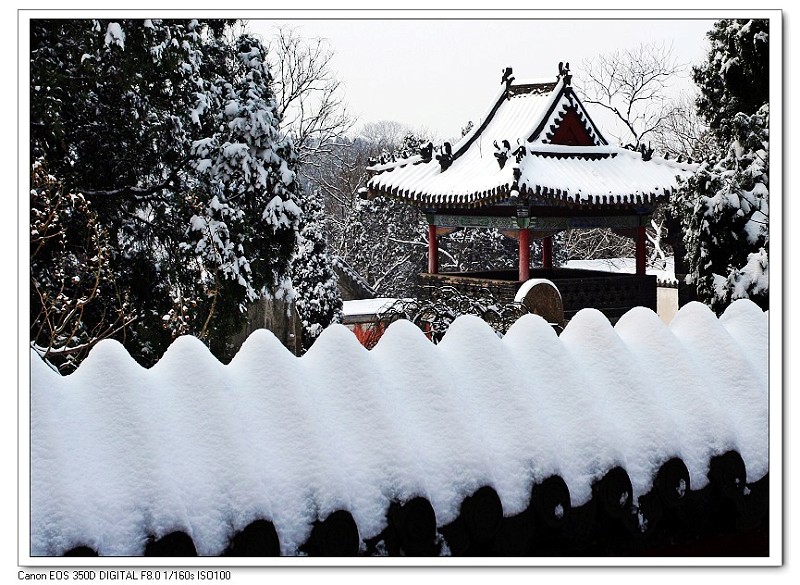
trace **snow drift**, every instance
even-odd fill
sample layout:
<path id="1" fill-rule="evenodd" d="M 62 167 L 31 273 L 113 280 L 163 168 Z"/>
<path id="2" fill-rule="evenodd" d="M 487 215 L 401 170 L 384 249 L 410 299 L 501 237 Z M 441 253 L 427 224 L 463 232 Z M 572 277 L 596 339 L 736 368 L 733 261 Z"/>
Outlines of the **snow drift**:
<path id="1" fill-rule="evenodd" d="M 192 537 L 200 555 L 219 555 L 236 532 L 260 517 L 274 522 L 283 554 L 293 555 L 308 538 L 314 522 L 341 508 L 351 511 L 363 540 L 384 530 L 388 505 L 422 495 L 432 503 L 439 527 L 457 518 L 461 502 L 482 485 L 492 486 L 500 497 L 505 516 L 517 515 L 529 505 L 533 485 L 556 473 L 567 482 L 574 507 L 592 498 L 591 485 L 616 465 L 628 470 L 635 499 L 651 489 L 654 475 L 666 460 L 678 456 L 686 463 L 695 489 L 706 485 L 710 458 L 732 449 L 740 452 L 746 465 L 748 483 L 768 473 L 768 315 L 748 300 L 739 300 L 719 319 L 697 302 L 683 307 L 668 327 L 649 309 L 630 310 L 614 327 L 596 309 L 581 310 L 559 337 L 541 317 L 526 314 L 501 340 L 477 317 L 459 317 L 436 347 L 410 322 L 394 322 L 372 352 L 364 349 L 344 326 L 328 327 L 304 358 L 295 358 L 265 329 L 252 333 L 229 366 L 218 362 L 197 338 L 178 338 L 152 369 L 140 368 L 118 342 L 100 342 L 76 372 L 63 378 L 31 354 L 31 555 L 59 555 L 77 545 L 91 546 L 101 555 L 142 555 L 146 540 L 180 529 Z"/>

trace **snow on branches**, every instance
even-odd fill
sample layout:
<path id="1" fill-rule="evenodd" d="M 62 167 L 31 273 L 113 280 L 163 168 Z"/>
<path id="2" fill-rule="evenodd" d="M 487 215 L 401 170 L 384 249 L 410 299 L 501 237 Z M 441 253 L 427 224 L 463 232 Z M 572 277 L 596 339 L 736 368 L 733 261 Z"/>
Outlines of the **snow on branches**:
<path id="1" fill-rule="evenodd" d="M 721 312 L 731 302 L 739 298 L 750 298 L 766 309 L 768 303 L 769 195 L 769 149 L 768 138 L 769 108 L 765 105 L 754 115 L 737 114 L 734 120 L 736 137 L 730 143 L 724 157 L 720 161 L 704 163 L 695 176 L 688 181 L 688 189 L 697 195 L 689 222 L 687 247 L 691 252 L 690 263 L 693 279 L 701 299 L 706 299 L 717 312 Z"/>
<path id="2" fill-rule="evenodd" d="M 693 72 L 701 91 L 697 104 L 700 114 L 709 121 L 716 141 L 715 154 L 700 166 L 673 204 L 685 227 L 685 239 L 691 279 L 697 290 L 698 297 L 720 314 L 735 299 L 749 298 L 766 310 L 769 299 L 769 136 L 768 71 L 768 22 L 761 20 L 728 20 L 717 22 L 708 36 L 711 41 L 708 61 Z"/>
<path id="3" fill-rule="evenodd" d="M 253 272 L 253 264 L 266 250 L 253 244 L 257 241 L 270 248 L 270 236 L 283 241 L 283 247 L 292 248 L 301 212 L 294 192 L 295 172 L 288 167 L 295 159 L 292 142 L 280 136 L 275 101 L 268 87 L 270 79 L 260 43 L 251 37 L 243 36 L 238 40 L 237 49 L 242 78 L 236 83 L 227 83 L 221 79 L 210 87 L 211 93 L 220 95 L 211 129 L 218 127 L 224 130 L 208 138 L 192 142 L 192 152 L 196 158 L 192 163 L 197 171 L 199 180 L 206 188 L 211 197 L 189 221 L 195 239 L 194 252 L 203 258 L 206 265 L 215 269 L 219 278 L 234 281 L 244 289 L 242 308 L 262 295 L 271 293 L 269 279 L 259 278 Z M 274 285 L 289 264 L 285 260 L 273 268 Z"/>
<path id="4" fill-rule="evenodd" d="M 303 348 L 307 350 L 325 328 L 332 323 L 340 322 L 342 317 L 342 300 L 338 287 L 338 279 L 334 270 L 333 261 L 325 234 L 325 213 L 319 193 L 306 193 L 303 199 L 303 217 L 300 234 L 300 243 L 292 260 L 292 283 L 297 294 L 296 305 L 302 322 Z"/>
<path id="5" fill-rule="evenodd" d="M 68 192 L 82 193 L 109 239 L 108 271 L 139 317 L 115 335 L 145 366 L 155 361 L 176 335 L 193 334 L 205 340 L 221 360 L 232 355 L 229 339 L 244 326 L 247 305 L 264 294 L 292 295 L 288 264 L 296 246 L 301 212 L 297 199 L 296 158 L 293 142 L 283 136 L 262 42 L 246 34 L 233 38 L 230 20 L 96 20 L 32 20 L 31 33 L 31 159 L 42 159 Z M 102 305 L 101 314 L 112 315 L 115 304 Z M 65 241 L 67 249 L 78 248 L 79 242 Z"/>

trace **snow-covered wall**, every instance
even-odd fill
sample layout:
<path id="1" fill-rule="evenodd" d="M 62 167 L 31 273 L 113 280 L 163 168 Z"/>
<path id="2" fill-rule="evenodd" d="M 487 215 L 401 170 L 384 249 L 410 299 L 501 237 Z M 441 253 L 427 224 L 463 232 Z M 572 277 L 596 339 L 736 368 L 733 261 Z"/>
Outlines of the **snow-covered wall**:
<path id="1" fill-rule="evenodd" d="M 388 505 L 422 495 L 431 500 L 439 527 L 457 518 L 462 499 L 486 484 L 497 490 L 507 517 L 528 507 L 533 485 L 556 473 L 566 480 L 574 507 L 590 500 L 592 483 L 618 464 L 630 474 L 635 498 L 650 490 L 655 472 L 674 455 L 686 462 L 694 489 L 704 486 L 710 458 L 733 448 L 742 455 L 750 483 L 768 473 L 768 317 L 755 304 L 741 299 L 718 320 L 705 306 L 693 302 L 681 309 L 668 327 L 649 309 L 637 308 L 624 315 L 614 328 L 598 310 L 581 310 L 559 337 L 540 316 L 524 315 L 501 340 L 478 317 L 457 318 L 440 345 L 433 345 L 410 322 L 394 322 L 374 349 L 368 352 L 344 326 L 330 326 L 303 358 L 295 358 L 265 329 L 252 334 L 229 365 L 220 364 L 196 338 L 178 338 L 154 367 L 143 370 L 117 342 L 101 342 L 76 372 L 63 378 L 31 354 L 31 555 L 59 555 L 77 545 L 89 545 L 103 555 L 141 555 L 147 539 L 181 529 L 192 537 L 200 555 L 220 554 L 233 535 L 258 517 L 274 522 L 284 554 L 294 554 L 309 536 L 314 522 L 341 508 L 351 511 L 363 540 L 378 535 L 385 526 Z"/>

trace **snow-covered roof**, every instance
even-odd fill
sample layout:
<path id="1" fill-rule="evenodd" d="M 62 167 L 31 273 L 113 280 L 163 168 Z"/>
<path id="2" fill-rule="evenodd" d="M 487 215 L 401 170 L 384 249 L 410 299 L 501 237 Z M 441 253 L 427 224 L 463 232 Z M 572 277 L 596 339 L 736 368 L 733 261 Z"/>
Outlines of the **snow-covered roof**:
<path id="1" fill-rule="evenodd" d="M 503 87 L 478 125 L 452 148 L 452 163 L 443 166 L 435 154 L 426 162 L 421 155 L 373 166 L 368 169 L 376 174 L 368 181 L 367 190 L 370 195 L 393 196 L 419 206 L 440 207 L 470 207 L 495 204 L 508 199 L 514 189 L 528 196 L 531 205 L 632 205 L 651 204 L 669 195 L 677 186 L 676 175 L 688 176 L 697 166 L 653 157 L 643 157 L 642 153 L 610 145 L 591 119 L 572 87 L 561 77 L 555 82 L 537 82 L 518 81 Z M 558 131 L 567 118 L 579 128 L 581 145 L 564 145 Z M 508 157 L 502 168 L 495 154 L 501 151 Z"/>
<path id="2" fill-rule="evenodd" d="M 483 485 L 497 490 L 505 516 L 517 515 L 529 505 L 533 486 L 556 473 L 566 482 L 573 507 L 592 499 L 592 484 L 618 465 L 629 474 L 635 500 L 650 490 L 659 467 L 674 456 L 684 460 L 694 490 L 707 485 L 711 458 L 734 448 L 742 455 L 748 484 L 768 474 L 768 317 L 753 302 L 739 299 L 719 318 L 698 302 L 682 307 L 668 327 L 650 309 L 634 308 L 612 327 L 602 313 L 589 308 L 578 313 L 559 336 L 539 315 L 525 315 L 501 339 L 478 317 L 458 317 L 438 346 L 407 320 L 393 323 L 373 350 L 367 351 L 343 325 L 330 326 L 303 357 L 293 357 L 268 330 L 254 331 L 228 366 L 217 361 L 197 338 L 179 337 L 152 369 L 140 368 L 117 341 L 101 341 L 74 374 L 62 376 L 47 367 L 35 352 L 31 356 L 30 421 L 30 555 L 57 555 L 82 544 L 104 555 L 141 555 L 148 539 L 181 530 L 191 537 L 200 555 L 220 555 L 233 535 L 258 518 L 273 521 L 284 555 L 294 555 L 309 536 L 314 523 L 341 509 L 351 512 L 362 540 L 372 538 L 385 529 L 389 504 L 423 496 L 431 502 L 438 527 L 453 522 L 464 499 Z"/>
<path id="3" fill-rule="evenodd" d="M 374 317 L 386 310 L 396 303 L 398 299 L 394 298 L 378 297 L 380 298 L 362 299 L 343 301 L 343 315 L 345 318 L 350 317 L 360 317 L 365 316 Z"/>
<path id="4" fill-rule="evenodd" d="M 343 300 L 342 314 L 342 323 L 346 325 L 351 325 L 359 323 L 374 323 L 378 321 L 382 314 L 392 308 L 399 300 L 395 298 L 378 297 L 378 298 L 347 300 Z"/>
<path id="5" fill-rule="evenodd" d="M 520 163 L 521 175 L 519 186 L 522 193 L 529 192 L 536 197 L 591 205 L 652 203 L 669 195 L 677 186 L 676 176 L 690 174 L 689 166 L 657 157 L 645 162 L 640 152 L 614 147 L 576 147 L 541 145 L 531 150 Z"/>

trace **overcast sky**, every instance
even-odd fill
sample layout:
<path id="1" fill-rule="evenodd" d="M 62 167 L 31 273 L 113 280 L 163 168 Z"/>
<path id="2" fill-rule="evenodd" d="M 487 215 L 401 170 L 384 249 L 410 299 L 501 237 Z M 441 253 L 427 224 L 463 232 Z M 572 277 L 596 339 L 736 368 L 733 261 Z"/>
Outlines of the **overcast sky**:
<path id="1" fill-rule="evenodd" d="M 656 43 L 672 48 L 674 58 L 687 65 L 685 78 L 676 80 L 675 91 L 692 88 L 687 66 L 704 60 L 707 47 L 705 33 L 712 28 L 713 20 L 687 19 L 616 20 L 564 19 L 528 19 L 436 20 L 250 20 L 250 29 L 268 39 L 278 22 L 296 27 L 302 36 L 326 38 L 334 52 L 333 67 L 345 86 L 347 103 L 360 122 L 391 120 L 430 130 L 440 140 L 459 136 L 461 128 L 470 120 L 476 121 L 484 115 L 499 87 L 503 68 L 513 66 L 515 78 L 556 78 L 558 61 L 570 62 L 576 84 L 580 81 L 582 61 L 617 50 L 632 49 L 643 43 Z"/>

